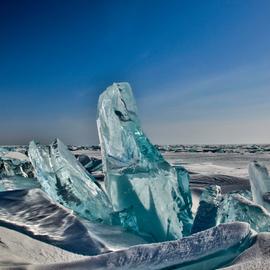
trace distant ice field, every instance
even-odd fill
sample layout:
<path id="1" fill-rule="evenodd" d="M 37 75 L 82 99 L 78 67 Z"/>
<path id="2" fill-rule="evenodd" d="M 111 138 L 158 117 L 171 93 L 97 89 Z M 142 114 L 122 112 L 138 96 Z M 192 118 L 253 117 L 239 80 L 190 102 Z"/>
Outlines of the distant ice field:
<path id="1" fill-rule="evenodd" d="M 241 153 L 223 153 L 201 152 L 182 152 L 162 151 L 163 156 L 173 165 L 182 165 L 191 172 L 206 175 L 219 174 L 231 176 L 247 178 L 248 176 L 248 164 L 252 161 L 256 160 L 262 163 L 270 170 L 270 152 L 266 152 L 248 153 L 247 152 Z M 79 154 L 86 154 L 92 157 L 101 158 L 101 154 L 99 150 L 77 150 L 72 153 Z"/>
<path id="2" fill-rule="evenodd" d="M 239 177 L 248 177 L 248 164 L 252 161 L 256 160 L 262 163 L 264 163 L 268 170 L 270 169 L 270 153 L 242 153 L 244 154 L 236 153 L 195 153 L 175 152 L 177 153 L 169 152 L 164 152 L 163 154 L 166 159 L 171 163 L 175 165 L 180 164 L 190 171 L 195 173 L 206 174 L 221 174 Z"/>

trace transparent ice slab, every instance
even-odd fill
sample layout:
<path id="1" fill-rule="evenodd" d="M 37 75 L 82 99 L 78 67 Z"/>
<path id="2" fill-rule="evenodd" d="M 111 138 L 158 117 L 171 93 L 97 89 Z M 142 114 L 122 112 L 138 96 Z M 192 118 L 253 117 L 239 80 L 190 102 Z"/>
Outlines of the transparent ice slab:
<path id="1" fill-rule="evenodd" d="M 137 114 L 137 110 L 132 91 L 128 83 L 115 83 L 103 92 L 99 98 L 97 123 L 101 147 L 104 170 L 106 177 L 106 189 L 112 202 L 115 211 L 127 211 L 135 217 L 139 231 L 151 234 L 158 241 L 177 239 L 190 232 L 192 222 L 191 205 L 191 196 L 188 183 L 189 179 L 188 172 L 183 169 L 176 170 L 167 163 L 158 150 L 150 142 L 143 132 Z"/>
<path id="2" fill-rule="evenodd" d="M 87 173 L 83 167 L 70 152 L 64 144 L 57 138 L 49 147 L 38 145 L 34 142 L 31 142 L 29 146 L 29 157 L 35 169 L 36 175 L 44 191 L 54 200 L 73 210 L 83 217 L 93 221 L 97 221 L 111 224 L 112 220 L 112 206 L 106 194 L 91 175 Z"/>

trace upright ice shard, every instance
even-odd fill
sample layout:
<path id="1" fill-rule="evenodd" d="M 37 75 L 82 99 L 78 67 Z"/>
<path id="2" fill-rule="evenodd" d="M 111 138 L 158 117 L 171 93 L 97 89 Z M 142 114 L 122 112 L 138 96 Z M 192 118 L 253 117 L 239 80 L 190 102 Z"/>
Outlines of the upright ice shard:
<path id="1" fill-rule="evenodd" d="M 99 220 L 106 223 L 111 223 L 112 206 L 106 194 L 90 174 L 88 174 L 81 164 L 77 161 L 75 157 L 59 139 L 56 139 L 51 145 L 51 158 L 53 167 L 60 186 L 62 197 L 66 203 L 70 204 L 72 209 L 81 214 L 85 217 L 91 220 Z"/>
<path id="2" fill-rule="evenodd" d="M 203 191 L 200 198 L 200 202 L 194 221 L 192 228 L 192 233 L 196 233 L 210 228 L 216 226 L 217 220 L 218 209 L 221 199 L 221 189 L 219 186 L 215 185 L 210 185 Z"/>
<path id="3" fill-rule="evenodd" d="M 132 91 L 128 83 L 115 83 L 103 92 L 99 98 L 97 123 L 101 147 L 104 170 L 106 177 L 106 189 L 112 202 L 115 211 L 127 211 L 136 218 L 139 231 L 147 233 L 153 236 L 156 241 L 170 240 L 179 238 L 190 232 L 192 222 L 191 203 L 191 197 L 188 183 L 189 179 L 187 171 L 182 168 L 177 170 L 171 166 L 164 159 L 154 145 L 152 145 L 141 129 L 140 123 L 137 114 L 137 110 Z"/>
<path id="4" fill-rule="evenodd" d="M 29 148 L 29 156 L 35 170 L 38 179 L 45 192 L 54 200 L 73 210 L 83 217 L 93 221 L 98 221 L 111 224 L 112 214 L 113 210 L 110 202 L 107 196 L 100 186 L 95 181 L 85 170 L 82 166 L 59 139 L 57 139 L 49 147 L 37 145 L 33 142 L 30 143 Z"/>
<path id="5" fill-rule="evenodd" d="M 57 184 L 57 180 L 51 162 L 50 152 L 50 148 L 49 146 L 37 144 L 33 141 L 32 140 L 29 144 L 28 155 L 31 162 L 34 168 L 35 174 L 35 175 L 40 183 L 43 190 L 48 194 L 51 199 L 62 204 L 64 204 L 61 196 L 58 195 Z"/>
<path id="6" fill-rule="evenodd" d="M 255 161 L 249 164 L 249 177 L 250 181 L 253 200 L 256 203 L 264 207 L 269 211 L 270 211 L 270 177 L 268 173 L 267 168 L 263 165 L 259 164 L 259 163 Z"/>
<path id="7" fill-rule="evenodd" d="M 251 228 L 257 232 L 270 232 L 270 213 L 263 207 L 257 204 L 250 200 L 251 194 L 247 191 L 237 192 L 232 192 L 227 194 L 221 195 L 221 190 L 219 186 L 210 186 L 205 189 L 201 195 L 200 204 L 195 217 L 192 229 L 192 234 L 212 227 L 222 223 L 235 222 L 245 222 L 250 224 Z"/>
<path id="8" fill-rule="evenodd" d="M 36 179 L 34 178 L 33 167 L 31 163 L 28 159 L 27 156 L 23 155 L 23 158 L 17 158 L 5 156 L 0 157 L 0 191 L 12 190 L 23 189 L 28 189 L 40 187 L 40 186 Z M 21 154 L 17 152 L 12 152 L 18 155 Z"/>

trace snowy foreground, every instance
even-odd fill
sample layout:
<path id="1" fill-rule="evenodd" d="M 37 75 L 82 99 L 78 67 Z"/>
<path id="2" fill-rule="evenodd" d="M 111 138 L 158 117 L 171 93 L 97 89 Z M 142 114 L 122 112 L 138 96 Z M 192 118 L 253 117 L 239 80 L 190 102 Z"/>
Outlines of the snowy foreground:
<path id="1" fill-rule="evenodd" d="M 0 146 L 0 269 L 180 269 L 184 270 L 239 269 L 270 269 L 270 178 L 268 172 L 270 158 L 268 145 L 214 146 L 154 146 L 142 131 L 132 91 L 128 83 L 116 83 L 105 90 L 99 98 L 97 125 L 99 134 L 101 150 L 97 147 L 67 147 L 61 140 L 57 139 L 49 145 L 42 145 L 33 141 L 27 146 Z M 265 161 L 266 167 L 260 162 Z"/>

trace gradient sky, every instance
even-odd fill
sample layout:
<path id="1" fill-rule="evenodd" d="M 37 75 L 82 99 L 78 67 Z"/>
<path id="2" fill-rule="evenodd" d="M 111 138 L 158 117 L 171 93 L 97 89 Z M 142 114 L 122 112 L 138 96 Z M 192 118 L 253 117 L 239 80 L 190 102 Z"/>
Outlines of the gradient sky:
<path id="1" fill-rule="evenodd" d="M 154 143 L 270 143 L 270 1 L 240 0 L 184 1 L 111 1 L 57 0 L 53 1 L 1 0 L 0 5 L 0 144 L 16 144 L 27 143 L 32 139 L 47 143 L 57 136 L 68 144 L 97 144 L 98 140 L 95 121 L 98 96 L 107 86 L 116 81 L 128 81 L 133 88 L 134 94 L 137 99 L 140 116 L 144 130 Z"/>

